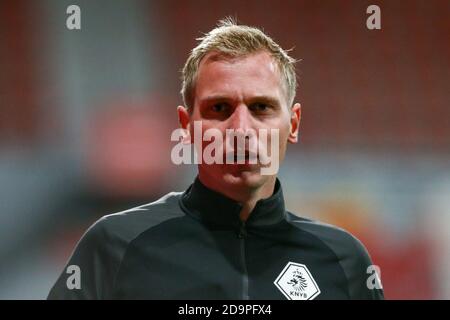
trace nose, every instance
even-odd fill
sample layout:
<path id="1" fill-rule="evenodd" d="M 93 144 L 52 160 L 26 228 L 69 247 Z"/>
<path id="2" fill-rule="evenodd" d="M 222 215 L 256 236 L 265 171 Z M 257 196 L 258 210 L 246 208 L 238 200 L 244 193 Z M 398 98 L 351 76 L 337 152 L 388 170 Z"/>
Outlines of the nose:
<path id="1" fill-rule="evenodd" d="M 245 104 L 241 103 L 234 110 L 231 116 L 228 118 L 229 122 L 226 128 L 233 130 L 233 134 L 226 137 L 227 145 L 227 150 L 245 149 L 250 148 L 250 138 L 247 134 L 251 134 L 252 124 L 252 116 L 249 109 Z"/>
<path id="2" fill-rule="evenodd" d="M 229 124 L 227 128 L 245 132 L 247 129 L 251 128 L 251 115 L 246 105 L 245 104 L 241 104 L 236 107 L 231 116 L 229 119 Z"/>

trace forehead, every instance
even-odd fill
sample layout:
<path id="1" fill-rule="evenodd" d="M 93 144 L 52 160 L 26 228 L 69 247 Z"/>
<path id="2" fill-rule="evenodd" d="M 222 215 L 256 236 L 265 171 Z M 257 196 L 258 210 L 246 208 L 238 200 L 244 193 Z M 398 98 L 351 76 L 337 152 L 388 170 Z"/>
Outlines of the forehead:
<path id="1" fill-rule="evenodd" d="M 199 67 L 195 89 L 195 96 L 200 99 L 205 96 L 216 94 L 225 95 L 238 95 L 244 97 L 255 95 L 270 95 L 282 100 L 282 83 L 278 65 L 268 52 L 264 51 L 260 51 L 248 55 L 237 57 L 227 57 L 216 52 L 212 52 L 206 55 L 202 60 Z"/>

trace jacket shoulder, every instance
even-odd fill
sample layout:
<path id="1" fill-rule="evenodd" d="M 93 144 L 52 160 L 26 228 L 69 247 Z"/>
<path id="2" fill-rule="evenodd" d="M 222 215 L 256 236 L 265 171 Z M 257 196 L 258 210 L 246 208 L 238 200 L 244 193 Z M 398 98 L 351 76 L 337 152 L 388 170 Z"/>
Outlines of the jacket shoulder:
<path id="1" fill-rule="evenodd" d="M 289 222 L 296 227 L 315 236 L 329 246 L 332 244 L 332 250 L 341 253 L 365 254 L 367 251 L 362 242 L 348 231 L 335 225 L 329 224 L 319 221 L 305 218 L 297 216 L 289 212 Z"/>
<path id="2" fill-rule="evenodd" d="M 144 205 L 120 212 L 104 216 L 89 227 L 77 244 L 64 270 L 71 266 L 76 266 L 82 275 L 79 290 L 70 290 L 66 284 L 70 277 L 67 273 L 63 271 L 48 295 L 48 299 L 103 299 L 111 297 L 114 287 L 115 278 L 129 243 L 143 232 L 165 221 L 184 215 L 178 204 L 181 193 L 172 192 L 153 202 Z"/>
<path id="3" fill-rule="evenodd" d="M 356 237 L 348 231 L 337 226 L 305 218 L 299 217 L 289 212 L 289 222 L 297 228 L 312 235 L 325 244 L 335 255 L 337 260 L 342 267 L 347 277 L 349 288 L 349 292 L 352 299 L 383 299 L 383 294 L 382 290 L 374 289 L 369 289 L 367 285 L 367 280 L 370 275 L 369 271 L 372 270 L 373 263 L 368 251 L 362 242 Z"/>
<path id="4" fill-rule="evenodd" d="M 179 206 L 179 202 L 182 192 L 171 192 L 153 202 L 149 203 L 123 211 L 107 215 L 106 215 L 93 224 L 93 228 L 101 232 L 115 237 L 119 237 L 126 241 L 130 241 L 144 231 L 170 219 L 185 215 Z"/>

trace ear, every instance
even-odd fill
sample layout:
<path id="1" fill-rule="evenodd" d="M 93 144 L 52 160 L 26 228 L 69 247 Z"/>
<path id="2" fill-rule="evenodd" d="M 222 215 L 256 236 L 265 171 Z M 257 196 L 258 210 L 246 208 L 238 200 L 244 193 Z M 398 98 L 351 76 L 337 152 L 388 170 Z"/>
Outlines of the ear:
<path id="1" fill-rule="evenodd" d="M 291 143 L 297 143 L 298 141 L 298 135 L 299 127 L 301 119 L 301 107 L 300 103 L 295 103 L 297 104 L 294 104 L 291 110 L 291 114 L 290 123 L 291 124 L 290 129 L 288 140 Z"/>
<path id="2" fill-rule="evenodd" d="M 187 108 L 183 106 L 178 106 L 177 109 L 179 123 L 181 128 L 184 129 L 185 135 L 183 138 L 183 142 L 186 143 L 191 143 L 190 126 L 190 114 Z"/>

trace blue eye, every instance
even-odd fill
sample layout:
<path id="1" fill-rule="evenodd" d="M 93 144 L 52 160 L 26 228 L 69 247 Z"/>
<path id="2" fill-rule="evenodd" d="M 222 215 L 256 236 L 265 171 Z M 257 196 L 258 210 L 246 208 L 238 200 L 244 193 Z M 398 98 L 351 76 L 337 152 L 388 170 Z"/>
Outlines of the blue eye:
<path id="1" fill-rule="evenodd" d="M 260 112 L 267 111 L 269 109 L 269 105 L 268 105 L 264 103 L 255 103 L 251 105 L 250 108 L 253 111 Z"/>
<path id="2" fill-rule="evenodd" d="M 217 103 L 212 106 L 212 110 L 215 112 L 223 112 L 227 109 L 227 105 L 224 103 Z"/>

